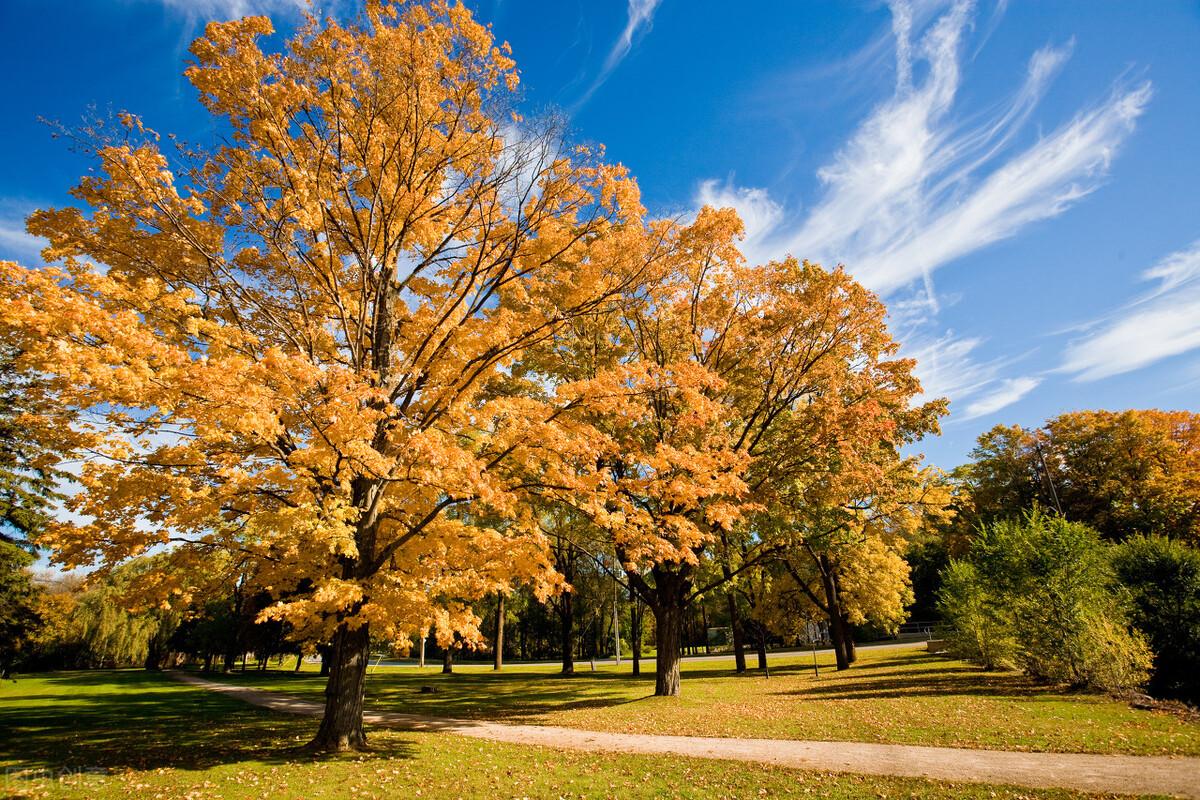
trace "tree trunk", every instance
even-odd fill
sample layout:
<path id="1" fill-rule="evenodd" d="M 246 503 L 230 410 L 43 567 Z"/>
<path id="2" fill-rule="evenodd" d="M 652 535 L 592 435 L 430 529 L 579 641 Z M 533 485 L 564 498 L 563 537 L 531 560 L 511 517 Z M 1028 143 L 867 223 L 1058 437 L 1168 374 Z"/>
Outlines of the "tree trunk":
<path id="1" fill-rule="evenodd" d="M 203 665 L 202 672 L 207 673 L 211 672 L 214 656 L 211 651 L 206 651 Z"/>
<path id="2" fill-rule="evenodd" d="M 844 617 L 842 613 L 836 583 L 833 577 L 832 564 L 827 556 L 822 555 L 819 561 L 822 583 L 826 599 L 826 605 L 830 628 L 830 635 L 834 651 L 838 671 L 848 669 L 851 662 L 847 652 L 848 631 L 846 630 Z"/>
<path id="3" fill-rule="evenodd" d="M 767 628 L 760 623 L 756 625 L 757 631 L 757 647 L 758 669 L 766 673 L 768 672 L 767 649 Z"/>
<path id="4" fill-rule="evenodd" d="M 632 656 L 632 675 L 637 676 L 641 674 L 641 656 L 643 607 L 640 599 L 631 591 L 630 611 L 631 615 L 631 629 L 630 633 Z"/>
<path id="5" fill-rule="evenodd" d="M 656 696 L 677 696 L 681 694 L 680 679 L 681 643 L 683 625 L 684 607 L 680 604 L 664 604 L 654 608 L 656 635 Z"/>
<path id="6" fill-rule="evenodd" d="M 156 637 L 152 637 L 148 644 L 148 649 L 144 664 L 145 669 L 151 671 L 157 671 L 161 670 L 163 654 Z"/>
<path id="7" fill-rule="evenodd" d="M 836 572 L 831 572 L 831 578 L 837 594 L 837 610 L 841 617 L 841 627 L 843 634 L 843 645 L 846 656 L 846 660 L 848 664 L 852 664 L 856 662 L 857 658 L 856 647 L 853 636 L 853 629 L 847 615 L 842 608 L 840 602 L 840 581 Z"/>
<path id="8" fill-rule="evenodd" d="M 318 645 L 318 650 L 321 660 L 319 675 L 322 677 L 326 677 L 330 675 L 332 664 L 332 660 L 333 648 L 331 644 L 326 644 L 322 645 Z"/>
<path id="9" fill-rule="evenodd" d="M 738 611 L 736 600 L 732 591 L 726 594 L 729 615 L 731 623 L 731 631 L 735 660 L 735 669 L 737 673 L 743 673 L 747 670 L 743 629 Z"/>
<path id="10" fill-rule="evenodd" d="M 558 608 L 561 624 L 561 638 L 562 674 L 567 675 L 574 674 L 574 660 L 575 640 L 573 595 L 572 591 L 566 591 L 559 598 Z"/>
<path id="11" fill-rule="evenodd" d="M 298 672 L 302 669 L 304 655 L 302 653 L 298 653 L 295 667 L 293 672 Z"/>
<path id="12" fill-rule="evenodd" d="M 442 674 L 453 674 L 453 646 L 449 646 L 444 649 L 443 659 Z"/>
<path id="13" fill-rule="evenodd" d="M 309 745 L 309 749 L 326 752 L 340 752 L 364 749 L 367 744 L 363 724 L 363 705 L 365 689 L 365 680 L 369 659 L 370 636 L 367 623 L 351 630 L 346 623 L 342 623 L 334 637 L 329 677 L 325 691 L 326 699 L 324 714 L 317 735 Z"/>
<path id="14" fill-rule="evenodd" d="M 494 670 L 502 670 L 503 662 L 504 629 L 505 617 L 505 597 L 503 593 L 497 593 L 497 605 L 495 621 L 494 664 Z"/>
<path id="15" fill-rule="evenodd" d="M 857 661 L 856 645 L 853 636 L 853 630 L 851 624 L 844 614 L 842 620 L 842 627 L 844 638 L 844 647 L 848 664 L 853 664 Z"/>

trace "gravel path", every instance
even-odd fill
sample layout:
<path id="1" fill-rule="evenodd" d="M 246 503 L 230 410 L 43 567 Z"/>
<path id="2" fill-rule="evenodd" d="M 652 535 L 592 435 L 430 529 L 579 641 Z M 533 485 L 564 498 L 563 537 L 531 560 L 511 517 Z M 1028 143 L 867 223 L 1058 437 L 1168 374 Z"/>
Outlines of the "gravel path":
<path id="1" fill-rule="evenodd" d="M 1169 795 L 1200 799 L 1200 757 L 1183 757 L 1040 753 L 865 743 L 700 737 L 595 732 L 562 727 L 437 718 L 411 714 L 378 711 L 365 713 L 367 723 L 410 730 L 440 732 L 496 741 L 579 750 L 659 754 L 759 762 L 800 769 L 923 778 L 943 781 L 1006 784 L 1040 788 L 1062 788 L 1096 792 Z M 323 705 L 280 693 L 209 681 L 187 673 L 169 672 L 172 677 L 273 711 L 319 717 Z"/>

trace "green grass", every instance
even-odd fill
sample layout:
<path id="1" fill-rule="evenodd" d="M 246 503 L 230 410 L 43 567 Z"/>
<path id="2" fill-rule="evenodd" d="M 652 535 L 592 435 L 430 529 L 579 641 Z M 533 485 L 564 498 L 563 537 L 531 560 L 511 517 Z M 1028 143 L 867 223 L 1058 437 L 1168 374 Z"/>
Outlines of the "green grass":
<path id="1" fill-rule="evenodd" d="M 578 663 L 576 676 L 560 677 L 553 666 L 510 666 L 499 674 L 484 666 L 459 666 L 453 676 L 441 676 L 438 668 L 380 667 L 370 672 L 368 690 L 368 707 L 451 717 L 502 719 L 601 730 L 692 735 L 856 741 L 1058 752 L 1200 755 L 1200 725 L 1166 712 L 1139 710 L 1107 697 L 1039 686 L 1015 672 L 993 672 L 914 649 L 882 648 L 860 650 L 860 662 L 848 672 L 834 673 L 830 656 L 823 657 L 820 678 L 813 675 L 811 655 L 774 656 L 769 680 L 755 671 L 739 676 L 732 671 L 732 661 L 685 661 L 681 698 L 653 698 L 653 673 L 634 679 L 626 662 L 619 673 L 610 665 L 591 673 L 587 662 Z M 319 698 L 325 684 L 314 672 L 233 673 L 228 680 Z M 422 694 L 424 685 L 438 690 Z"/>
<path id="2" fill-rule="evenodd" d="M 1072 792 L 825 774 L 756 765 L 675 757 L 594 754 L 490 743 L 444 734 L 371 730 L 372 753 L 349 757 L 313 758 L 293 750 L 314 733 L 315 720 L 274 714 L 159 676 L 137 671 L 60 673 L 20 679 L 0 686 L 0 766 L 5 770 L 0 797 L 125 798 L 335 798 L 410 797 L 467 798 L 540 797 L 699 798 L 741 797 L 1068 798 L 1096 797 Z"/>

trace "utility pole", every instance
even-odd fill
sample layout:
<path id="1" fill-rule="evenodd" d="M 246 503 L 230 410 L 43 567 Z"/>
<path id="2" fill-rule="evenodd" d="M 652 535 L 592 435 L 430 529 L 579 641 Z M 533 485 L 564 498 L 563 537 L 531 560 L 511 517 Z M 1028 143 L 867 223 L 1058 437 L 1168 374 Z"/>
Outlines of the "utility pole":
<path id="1" fill-rule="evenodd" d="M 1056 511 L 1060 517 L 1064 516 L 1062 507 L 1051 475 L 1048 468 L 1043 452 L 1040 440 L 1035 437 L 1035 447 L 1042 469 L 1042 475 L 1050 491 L 1052 501 Z"/>

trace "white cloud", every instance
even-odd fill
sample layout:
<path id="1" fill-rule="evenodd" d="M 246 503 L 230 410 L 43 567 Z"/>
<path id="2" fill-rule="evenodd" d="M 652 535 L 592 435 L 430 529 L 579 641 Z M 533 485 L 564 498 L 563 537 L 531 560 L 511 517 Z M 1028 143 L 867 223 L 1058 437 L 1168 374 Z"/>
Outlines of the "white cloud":
<path id="1" fill-rule="evenodd" d="M 779 212 L 774 225 L 756 232 L 746 249 L 763 258 L 778 257 L 788 252 L 825 263 L 842 263 L 871 289 L 888 294 L 922 279 L 931 296 L 933 270 L 1015 233 L 1031 223 L 1057 215 L 1098 186 L 1115 152 L 1131 131 L 1152 95 L 1149 85 L 1116 88 L 1110 96 L 1015 155 L 1008 151 L 1071 52 L 1074 43 L 1041 48 L 1029 58 L 1022 82 L 1007 101 L 969 127 L 953 114 L 961 82 L 963 38 L 972 25 L 971 3 L 957 1 L 937 15 L 928 3 L 918 5 L 898 0 L 892 3 L 896 82 L 892 96 L 874 109 L 818 174 L 822 192 L 806 214 Z M 759 205 L 772 202 L 762 189 L 747 190 L 764 193 Z M 736 195 L 739 190 L 726 185 L 725 194 Z"/>
<path id="2" fill-rule="evenodd" d="M 744 215 L 748 236 L 743 248 L 752 261 L 761 262 L 790 253 L 829 265 L 842 262 L 862 283 L 890 299 L 892 328 L 905 344 L 903 355 L 916 358 L 926 397 L 948 396 L 960 411 L 955 418 L 968 419 L 993 413 L 1023 398 L 1042 382 L 1037 376 L 1004 377 L 1017 359 L 979 360 L 980 338 L 936 330 L 939 302 L 931 279 L 936 269 L 1061 213 L 1100 185 L 1116 152 L 1133 130 L 1152 96 L 1150 85 L 1117 85 L 1106 97 L 1020 150 L 1014 144 L 1073 51 L 1074 41 L 1042 47 L 1031 55 L 1008 98 L 988 111 L 970 116 L 958 108 L 967 35 L 973 28 L 974 5 L 966 0 L 895 0 L 891 3 L 895 86 L 888 98 L 876 106 L 818 171 L 819 193 L 803 212 L 780 205 L 764 188 L 740 188 L 729 182 L 703 181 L 694 201 L 733 207 Z M 981 46 L 1004 13 L 1003 2 L 995 8 L 977 45 Z"/>
<path id="3" fill-rule="evenodd" d="M 282 14 L 297 14 L 308 7 L 306 0 L 160 0 L 163 6 L 180 13 L 192 20 L 229 20 L 248 16 Z"/>
<path id="4" fill-rule="evenodd" d="M 696 194 L 696 205 L 701 206 L 711 206 L 717 208 L 732 208 L 736 210 L 744 224 L 746 240 L 753 243 L 765 232 L 775 227 L 783 216 L 783 208 L 771 199 L 767 190 L 759 188 L 735 187 L 731 180 L 724 183 L 713 180 L 706 180 L 701 183 Z"/>
<path id="5" fill-rule="evenodd" d="M 945 397 L 956 399 L 974 394 L 995 379 L 998 368 L 996 364 L 976 361 L 973 353 L 982 343 L 982 339 L 975 337 L 957 337 L 951 331 L 935 338 L 930 338 L 918 335 L 907 336 L 901 356 L 917 360 L 915 372 L 922 385 L 922 399 Z"/>
<path id="6" fill-rule="evenodd" d="M 951 420 L 964 421 L 991 414 L 1017 402 L 1039 386 L 1042 378 L 1031 376 L 1008 378 L 1001 376 L 1018 358 L 980 359 L 977 351 L 985 343 L 981 337 L 959 337 L 951 331 L 932 338 L 918 330 L 901 337 L 903 344 L 900 356 L 917 360 L 915 372 L 922 385 L 921 401 L 945 396 L 951 400 Z"/>
<path id="7" fill-rule="evenodd" d="M 587 103 L 595 92 L 604 84 L 613 72 L 632 50 L 635 38 L 649 29 L 661 0 L 628 0 L 628 13 L 626 25 L 611 48 L 602 68 L 590 86 L 573 106 L 573 110 L 577 110 Z"/>
<path id="8" fill-rule="evenodd" d="M 989 389 L 987 393 L 969 403 L 962 414 L 956 417 L 961 420 L 969 420 L 991 414 L 1017 402 L 1038 386 L 1041 382 L 1040 378 L 1028 376 L 1003 379 Z"/>
<path id="9" fill-rule="evenodd" d="M 40 252 L 49 242 L 25 232 L 25 219 L 34 209 L 21 204 L 0 199 L 0 258 L 17 261 L 29 266 L 40 262 Z"/>
<path id="10" fill-rule="evenodd" d="M 1117 312 L 1092 324 L 1090 334 L 1069 344 L 1065 351 L 1061 369 L 1081 381 L 1090 381 L 1136 370 L 1164 359 L 1200 348 L 1200 239 L 1185 249 L 1172 253 L 1142 274 L 1143 280 L 1156 280 L 1160 283 L 1151 292 Z"/>

